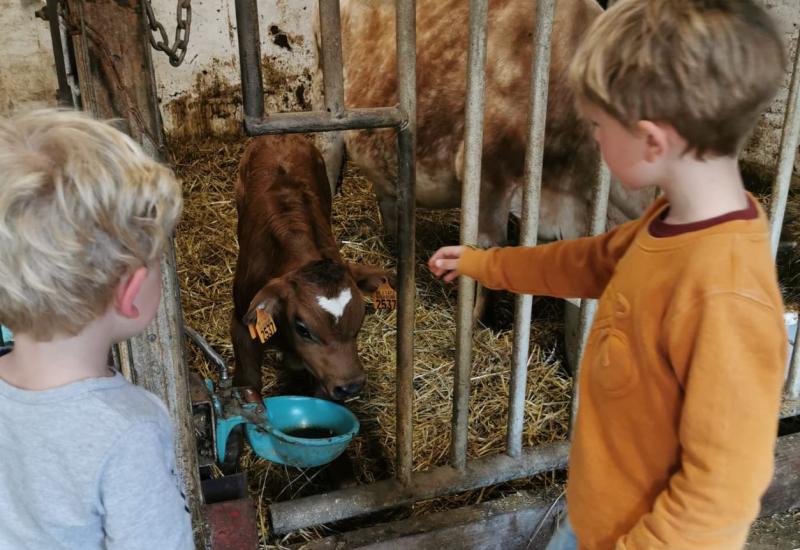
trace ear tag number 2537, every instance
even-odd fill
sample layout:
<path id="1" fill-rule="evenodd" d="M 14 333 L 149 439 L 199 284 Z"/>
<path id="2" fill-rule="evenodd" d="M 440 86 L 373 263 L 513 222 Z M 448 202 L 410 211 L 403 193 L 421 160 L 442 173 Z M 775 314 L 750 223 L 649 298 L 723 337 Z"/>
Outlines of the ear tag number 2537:
<path id="1" fill-rule="evenodd" d="M 258 338 L 262 344 L 264 343 L 277 332 L 277 328 L 271 315 L 263 309 L 257 307 L 256 312 L 256 323 L 247 325 L 252 339 Z"/>
<path id="2" fill-rule="evenodd" d="M 397 306 L 397 294 L 394 288 L 392 288 L 387 279 L 383 279 L 383 281 L 379 287 L 375 290 L 372 296 L 372 300 L 375 308 L 378 309 L 394 310 Z"/>

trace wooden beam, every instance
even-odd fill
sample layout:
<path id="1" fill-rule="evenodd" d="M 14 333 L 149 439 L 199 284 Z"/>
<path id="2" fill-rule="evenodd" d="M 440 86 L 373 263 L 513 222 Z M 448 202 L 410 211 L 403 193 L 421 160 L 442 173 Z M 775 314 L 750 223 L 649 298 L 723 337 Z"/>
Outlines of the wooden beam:
<path id="1" fill-rule="evenodd" d="M 67 0 L 70 27 L 78 71 L 83 109 L 100 118 L 122 119 L 126 131 L 140 143 L 148 153 L 163 160 L 164 141 L 156 95 L 155 81 L 145 19 L 140 0 L 115 1 L 111 0 Z M 135 383 L 153 392 L 163 400 L 172 418 L 176 436 L 176 460 L 192 514 L 196 548 L 207 548 L 207 529 L 204 521 L 203 506 L 188 387 L 188 370 L 184 354 L 183 324 L 176 267 L 174 243 L 170 239 L 162 261 L 162 297 L 155 319 L 142 334 L 119 346 L 115 355 L 123 372 Z"/>
<path id="2" fill-rule="evenodd" d="M 533 492 L 524 492 L 504 498 L 475 505 L 386 524 L 325 538 L 319 541 L 302 545 L 303 550 L 337 550 L 342 548 L 368 550 L 411 550 L 431 548 L 457 548 L 461 550 L 504 550 L 513 549 L 544 550 L 554 530 L 555 520 L 564 508 L 563 497 L 550 509 L 559 493 L 538 494 Z M 542 523 L 537 536 L 531 540 L 541 521 Z"/>
<path id="3" fill-rule="evenodd" d="M 421 548 L 456 548 L 460 550 L 543 549 L 554 531 L 554 519 L 564 509 L 564 498 L 560 500 L 550 513 L 546 513 L 558 494 L 525 492 L 510 497 L 444 512 L 379 525 L 332 536 L 296 547 L 306 550 L 337 550 L 342 548 L 366 550 L 415 550 Z M 774 480 L 762 500 L 761 518 L 800 506 L 800 433 L 779 437 L 776 447 Z M 538 535 L 528 547 L 530 540 L 544 515 L 548 515 Z"/>

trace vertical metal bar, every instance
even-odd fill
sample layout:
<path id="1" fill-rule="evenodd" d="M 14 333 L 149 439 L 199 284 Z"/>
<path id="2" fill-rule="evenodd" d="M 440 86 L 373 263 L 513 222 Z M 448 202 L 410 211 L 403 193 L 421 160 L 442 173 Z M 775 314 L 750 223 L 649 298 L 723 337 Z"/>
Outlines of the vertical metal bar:
<path id="1" fill-rule="evenodd" d="M 257 4 L 257 0 L 236 0 L 235 5 L 242 88 L 244 116 L 245 120 L 249 118 L 261 119 L 264 115 L 264 96 L 262 80 L 259 23 Z"/>
<path id="2" fill-rule="evenodd" d="M 536 10 L 536 26 L 533 39 L 533 60 L 531 90 L 528 108 L 528 140 L 525 163 L 520 245 L 533 247 L 537 241 L 547 106 L 551 44 L 551 37 L 556 0 L 538 0 Z M 531 322 L 532 295 L 521 295 L 516 297 L 515 310 L 512 374 L 511 378 L 507 435 L 507 453 L 513 457 L 519 456 L 522 450 L 522 436 Z"/>
<path id="3" fill-rule="evenodd" d="M 583 354 L 597 308 L 597 301 L 593 299 L 581 299 L 579 318 L 579 346 L 577 355 L 578 360 L 574 368 L 573 379 L 573 386 L 570 421 L 570 433 L 574 425 L 579 404 L 579 372 Z M 611 175 L 607 166 L 601 159 L 598 168 L 598 174 L 594 185 L 592 201 L 592 210 L 590 224 L 590 236 L 598 235 L 605 231 L 611 182 Z"/>
<path id="4" fill-rule="evenodd" d="M 793 72 L 785 112 L 777 174 L 773 187 L 770 208 L 770 233 L 773 256 L 777 254 L 778 247 L 788 195 L 794 163 L 800 135 L 800 31 L 798 31 Z"/>
<path id="5" fill-rule="evenodd" d="M 478 234 L 478 215 L 481 173 L 484 104 L 485 100 L 486 25 L 488 9 L 488 0 L 470 0 L 468 65 L 465 130 L 464 139 L 464 173 L 462 185 L 462 200 L 460 234 L 461 243 L 467 245 L 477 244 Z M 466 277 L 460 277 L 458 281 L 456 363 L 454 378 L 451 459 L 453 466 L 460 470 L 465 468 L 466 462 L 473 320 L 475 281 Z"/>
<path id="6" fill-rule="evenodd" d="M 341 115 L 344 110 L 344 96 L 341 29 L 340 6 L 339 0 L 319 0 L 322 69 L 323 75 L 324 101 L 326 110 L 336 116 Z"/>
<path id="7" fill-rule="evenodd" d="M 78 76 L 75 67 L 75 56 L 73 50 L 72 42 L 67 33 L 67 24 L 64 17 L 59 14 L 59 29 L 63 53 L 65 70 L 67 78 L 67 82 L 70 89 L 71 103 L 74 108 L 82 109 L 82 102 L 80 92 L 80 87 L 78 81 Z M 64 6 L 63 10 L 67 10 L 67 6 Z"/>
<path id="8" fill-rule="evenodd" d="M 786 386 L 786 398 L 793 400 L 800 400 L 800 353 L 798 353 L 798 348 L 800 344 L 796 341 L 792 352 L 789 371 Z"/>
<path id="9" fill-rule="evenodd" d="M 68 84 L 67 75 L 65 64 L 64 50 L 58 12 L 58 0 L 47 0 L 45 8 L 46 17 L 48 22 L 51 36 L 58 85 L 57 98 L 59 104 L 73 106 L 72 94 Z"/>
<path id="10" fill-rule="evenodd" d="M 399 106 L 408 121 L 398 129 L 398 194 L 397 198 L 398 218 L 398 250 L 399 307 L 397 319 L 397 374 L 396 475 L 401 483 L 408 484 L 411 478 L 413 442 L 412 432 L 413 388 L 413 347 L 415 296 L 415 176 L 416 154 L 416 51 L 415 24 L 416 0 L 396 0 L 397 83 Z"/>
<path id="11" fill-rule="evenodd" d="M 772 199 L 770 205 L 770 239 L 773 256 L 777 255 L 778 248 L 798 144 L 800 137 L 800 31 L 798 31 L 792 77 L 785 112 L 777 174 L 772 191 Z M 797 344 L 793 349 L 786 386 L 786 396 L 791 399 L 800 399 L 800 355 L 797 351 Z"/>

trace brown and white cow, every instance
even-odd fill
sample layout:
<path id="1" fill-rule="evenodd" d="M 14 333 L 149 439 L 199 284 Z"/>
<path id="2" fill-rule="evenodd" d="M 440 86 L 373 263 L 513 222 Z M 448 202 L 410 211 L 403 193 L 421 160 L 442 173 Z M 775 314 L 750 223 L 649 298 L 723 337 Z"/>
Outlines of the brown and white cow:
<path id="1" fill-rule="evenodd" d="M 282 352 L 286 367 L 309 370 L 317 380 L 323 393 L 335 399 L 344 399 L 358 393 L 364 384 L 365 374 L 357 352 L 356 338 L 364 319 L 365 307 L 361 293 L 373 292 L 385 279 L 394 287 L 394 276 L 383 269 L 344 262 L 331 231 L 331 198 L 324 162 L 318 150 L 304 137 L 297 135 L 255 137 L 248 145 L 240 162 L 236 193 L 239 251 L 233 286 L 234 310 L 231 321 L 231 336 L 236 360 L 235 385 L 261 388 L 261 364 L 265 343 L 251 337 L 248 325 L 255 323 L 259 308 L 273 318 L 278 332 L 266 343 L 274 343 Z"/>
<path id="2" fill-rule="evenodd" d="M 527 0 L 492 0 L 489 5 L 485 94 L 486 98 L 478 244 L 487 245 L 505 242 L 509 211 L 519 215 L 526 143 L 532 48 L 536 1 Z M 469 8 L 465 0 L 417 0 L 417 88 L 418 92 L 417 205 L 428 208 L 449 208 L 459 206 L 461 195 Z M 602 11 L 596 0 L 562 0 L 557 3 L 553 29 L 539 232 L 540 240 L 578 237 L 587 232 L 591 195 L 599 154 L 587 124 L 579 118 L 567 81 L 567 67 L 585 30 Z M 346 100 L 350 107 L 378 107 L 396 104 L 395 21 L 393 0 L 342 0 L 342 19 Z M 391 130 L 347 132 L 345 136 L 347 155 L 373 181 L 387 232 L 395 229 L 395 209 L 397 161 L 395 136 Z M 648 193 L 631 194 L 614 184 L 608 214 L 609 226 L 637 217 L 653 197 Z"/>

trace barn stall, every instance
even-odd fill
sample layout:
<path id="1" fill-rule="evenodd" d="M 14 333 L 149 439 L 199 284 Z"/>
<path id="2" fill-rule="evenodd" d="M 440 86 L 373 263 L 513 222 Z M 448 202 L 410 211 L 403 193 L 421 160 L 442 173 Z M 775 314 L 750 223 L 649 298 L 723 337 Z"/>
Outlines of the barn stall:
<path id="1" fill-rule="evenodd" d="M 418 532 L 477 522 L 486 530 L 512 518 L 525 518 L 527 526 L 508 536 L 528 538 L 559 492 L 562 475 L 549 473 L 564 466 L 570 411 L 571 377 L 567 364 L 560 302 L 527 298 L 502 305 L 506 325 L 497 331 L 462 321 L 471 313 L 469 282 L 462 282 L 460 304 L 453 287 L 432 280 L 421 263 L 440 244 L 475 241 L 477 203 L 468 200 L 462 211 L 406 213 L 406 224 L 416 220 L 416 236 L 399 243 L 400 263 L 381 238 L 380 220 L 368 181 L 349 166 L 334 204 L 334 229 L 346 258 L 401 269 L 400 310 L 396 313 L 377 312 L 367 317 L 359 346 L 370 377 L 362 397 L 349 404 L 362 423 L 362 431 L 348 450 L 359 486 L 324 496 L 336 482 L 322 469 L 294 470 L 261 460 L 247 450 L 241 462 L 257 512 L 262 547 L 310 543 L 335 532 L 366 528 L 371 523 L 402 520 L 390 529 L 405 536 L 407 545 Z M 143 17 L 134 10 L 111 4 L 67 2 L 66 26 L 73 41 L 75 69 L 65 72 L 64 99 L 79 86 L 85 106 L 104 116 L 121 115 L 131 121 L 131 131 L 155 150 L 162 150 L 184 182 L 186 212 L 176 239 L 177 275 L 185 324 L 199 332 L 229 363 L 232 359 L 227 326 L 230 313 L 230 286 L 236 254 L 232 184 L 245 139 L 240 130 L 245 113 L 257 121 L 264 112 L 340 108 L 339 117 L 309 117 L 291 129 L 309 131 L 347 119 L 336 84 L 324 84 L 316 69 L 318 62 L 313 33 L 315 10 L 314 2 L 259 2 L 257 20 L 252 14 L 256 2 L 236 2 L 239 10 L 251 10 L 248 22 L 258 21 L 260 39 L 240 80 L 238 50 L 243 33 L 233 3 L 206 3 L 193 1 L 192 30 L 184 63 L 175 69 L 167 58 L 142 46 L 141 36 L 117 37 L 102 32 L 126 19 L 130 28 L 143 27 Z M 780 213 L 781 201 L 796 171 L 797 128 L 789 125 L 781 138 L 786 105 L 797 103 L 788 96 L 788 84 L 762 121 L 746 152 L 744 167 L 752 186 Z M 177 419 L 185 417 L 187 373 L 170 378 L 154 371 L 153 364 L 180 364 L 184 359 L 174 343 L 179 336 L 177 295 L 168 293 L 154 341 L 136 342 L 117 353 L 131 377 L 164 395 Z M 795 308 L 798 301 L 795 258 L 800 208 L 790 193 L 779 263 L 787 303 Z M 473 21 L 471 105 L 481 105 L 481 17 Z M 152 91 L 136 82 L 134 60 L 115 81 L 114 60 L 133 50 L 146 65 L 152 64 Z M 771 6 L 785 28 L 791 56 L 795 51 L 798 11 L 788 2 Z M 266 394 L 283 393 L 294 383 L 278 378 L 277 357 L 270 355 L 263 370 Z M 214 380 L 218 374 L 208 357 L 191 344 L 186 347 L 189 369 Z M 546 74 L 548 25 L 539 28 L 540 57 L 531 78 L 539 83 Z M 598 185 L 594 233 L 604 229 L 602 210 L 608 182 L 607 172 Z M 475 165 L 479 148 L 480 109 L 472 109 L 472 153 L 464 156 Z M 797 368 L 787 387 L 786 416 L 797 414 Z M 413 94 L 406 94 L 407 103 L 388 115 L 390 126 L 402 126 L 404 113 L 413 112 Z M 520 222 L 520 240 L 529 243 L 537 233 L 530 216 Z M 531 136 L 543 131 L 542 86 L 537 87 L 539 115 L 532 120 Z M 173 4 L 153 2 L 154 15 L 164 21 L 175 12 Z M 341 538 L 351 545 L 381 534 L 375 528 Z M 592 304 L 582 304 L 575 330 L 588 328 Z M 186 471 L 195 471 L 192 442 L 183 445 Z M 537 150 L 532 150 L 529 196 L 535 194 Z M 148 105 L 150 118 L 130 116 L 132 104 Z M 269 117 L 277 128 L 254 125 L 249 130 L 286 130 L 279 117 Z M 540 21 L 547 22 L 553 2 L 540 2 Z M 162 116 L 167 140 L 159 141 L 158 113 Z M 770 194 L 772 181 L 781 182 L 783 193 Z M 789 501 L 778 498 L 770 509 L 778 510 Z M 413 124 L 407 125 L 405 140 L 413 140 Z M 526 326 L 534 304 L 530 339 Z M 252 85 L 242 104 L 242 85 Z M 412 63 L 413 51 L 406 50 L 405 62 Z M 326 32 L 336 35 L 335 19 Z M 486 2 L 473 2 L 478 14 Z M 519 312 L 511 330 L 512 309 Z M 477 186 L 474 175 L 464 185 Z M 105 16 L 116 9 L 116 21 Z"/>

